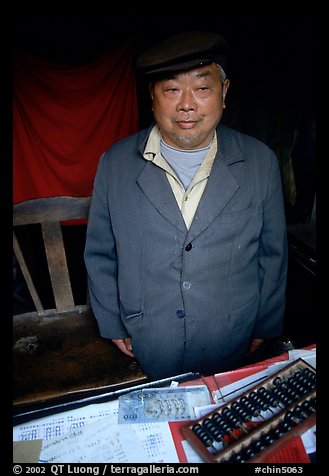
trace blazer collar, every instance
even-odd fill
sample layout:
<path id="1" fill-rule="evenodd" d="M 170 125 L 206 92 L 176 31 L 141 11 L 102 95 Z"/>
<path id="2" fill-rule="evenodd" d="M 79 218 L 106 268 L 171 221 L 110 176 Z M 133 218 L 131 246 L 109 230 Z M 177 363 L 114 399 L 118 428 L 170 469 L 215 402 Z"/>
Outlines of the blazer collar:
<path id="1" fill-rule="evenodd" d="M 145 165 L 141 171 L 137 178 L 137 182 L 143 192 L 158 211 L 172 224 L 177 228 L 187 234 L 187 239 L 190 241 L 203 232 L 222 211 L 240 187 L 239 184 L 231 172 L 229 166 L 234 163 L 245 160 L 241 149 L 231 130 L 224 126 L 220 125 L 217 129 L 217 135 L 219 144 L 219 148 L 206 186 L 188 233 L 186 226 L 169 183 L 165 175 L 162 170 L 151 162 L 145 160 Z M 142 134 L 141 132 L 139 143 L 139 151 L 142 156 L 147 140 L 148 136 L 154 124 Z"/>

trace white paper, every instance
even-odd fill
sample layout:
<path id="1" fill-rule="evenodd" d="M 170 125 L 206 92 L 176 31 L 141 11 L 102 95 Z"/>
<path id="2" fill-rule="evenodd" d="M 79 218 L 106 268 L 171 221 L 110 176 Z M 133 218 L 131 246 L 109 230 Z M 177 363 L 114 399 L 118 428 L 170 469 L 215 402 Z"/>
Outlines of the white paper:
<path id="1" fill-rule="evenodd" d="M 160 423 L 125 425 L 113 424 L 111 417 L 106 417 L 60 437 L 44 442 L 41 451 L 40 462 L 55 463 L 101 463 L 105 462 L 122 463 L 179 463 L 168 423 Z"/>
<path id="2" fill-rule="evenodd" d="M 302 440 L 306 451 L 309 455 L 316 452 L 316 428 L 315 426 L 310 429 L 301 435 Z"/>
<path id="3" fill-rule="evenodd" d="M 18 441 L 38 439 L 44 439 L 39 462 L 94 462 L 135 463 L 139 462 L 148 463 L 178 463 L 179 461 L 169 426 L 167 422 L 145 424 L 118 425 L 118 399 L 107 403 L 89 405 L 81 408 L 47 417 L 16 426 L 13 430 L 13 440 Z"/>
<path id="4" fill-rule="evenodd" d="M 188 463 L 204 463 L 204 461 L 194 449 L 187 440 L 183 440 L 182 443 L 182 444 L 187 460 Z"/>
<path id="5" fill-rule="evenodd" d="M 48 440 L 59 437 L 67 433 L 83 427 L 88 424 L 105 417 L 112 417 L 116 422 L 118 415 L 118 404 L 117 400 L 106 402 L 107 403 L 89 405 L 84 407 L 34 420 L 14 427 L 13 430 L 13 441 L 19 441 L 39 439 Z"/>

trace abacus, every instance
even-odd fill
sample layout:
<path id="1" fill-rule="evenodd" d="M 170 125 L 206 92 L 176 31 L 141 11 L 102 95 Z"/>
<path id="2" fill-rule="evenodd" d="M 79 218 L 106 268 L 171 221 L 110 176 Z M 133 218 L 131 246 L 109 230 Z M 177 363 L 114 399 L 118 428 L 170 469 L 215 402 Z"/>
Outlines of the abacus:
<path id="1" fill-rule="evenodd" d="M 316 372 L 314 368 L 302 359 L 298 359 L 271 376 L 215 410 L 197 419 L 182 427 L 182 432 L 185 437 L 205 462 L 216 463 L 255 463 L 262 462 L 292 438 L 301 434 L 315 425 L 316 419 Z"/>

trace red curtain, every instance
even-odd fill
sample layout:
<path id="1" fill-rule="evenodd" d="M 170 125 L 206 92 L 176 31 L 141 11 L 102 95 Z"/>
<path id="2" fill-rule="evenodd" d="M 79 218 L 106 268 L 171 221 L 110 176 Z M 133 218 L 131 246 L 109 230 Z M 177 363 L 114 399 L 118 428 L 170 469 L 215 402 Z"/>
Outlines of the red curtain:
<path id="1" fill-rule="evenodd" d="M 27 199 L 60 195 L 83 196 L 91 194 L 95 173 L 100 156 L 112 143 L 138 130 L 138 110 L 133 58 L 134 48 L 132 44 L 124 43 L 111 52 L 83 66 L 67 66 L 27 56 L 20 52 L 15 52 L 14 59 L 13 145 L 13 197 L 14 203 Z"/>

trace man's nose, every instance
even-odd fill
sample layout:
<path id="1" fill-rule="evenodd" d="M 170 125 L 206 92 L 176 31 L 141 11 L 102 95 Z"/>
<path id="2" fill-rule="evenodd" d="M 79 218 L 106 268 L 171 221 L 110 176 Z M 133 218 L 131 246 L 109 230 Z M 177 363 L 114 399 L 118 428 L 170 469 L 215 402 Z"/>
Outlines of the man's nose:
<path id="1" fill-rule="evenodd" d="M 181 110 L 186 112 L 191 110 L 195 110 L 196 106 L 195 101 L 195 99 L 191 91 L 187 90 L 184 90 L 181 95 L 178 104 L 178 110 Z"/>

